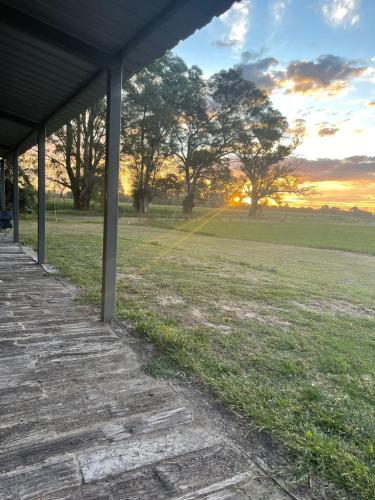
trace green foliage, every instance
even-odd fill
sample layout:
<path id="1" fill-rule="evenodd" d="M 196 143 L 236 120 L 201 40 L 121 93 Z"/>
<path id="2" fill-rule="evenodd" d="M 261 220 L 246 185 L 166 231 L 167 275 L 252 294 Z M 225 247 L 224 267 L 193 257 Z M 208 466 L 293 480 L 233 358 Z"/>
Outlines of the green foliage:
<path id="1" fill-rule="evenodd" d="M 179 79 L 179 86 L 175 99 L 172 104 L 175 108 L 176 119 L 171 132 L 171 143 L 173 147 L 173 156 L 183 179 L 185 197 L 183 201 L 183 212 L 190 215 L 194 207 L 196 198 L 204 199 L 211 193 L 217 192 L 221 185 L 230 182 L 231 174 L 226 156 L 230 151 L 230 146 L 223 132 L 222 124 L 227 122 L 223 119 L 223 109 L 217 105 L 217 110 L 213 109 L 213 95 L 212 86 L 203 78 L 201 69 L 195 66 L 186 69 Z"/>
<path id="2" fill-rule="evenodd" d="M 19 204 L 21 212 L 31 210 L 36 208 L 37 202 L 37 192 L 30 183 L 24 183 L 22 187 L 19 188 Z"/>
<path id="3" fill-rule="evenodd" d="M 132 176 L 134 205 L 138 212 L 147 213 L 149 204 L 154 197 L 166 191 L 178 189 L 179 185 L 177 177 L 171 172 L 165 171 L 166 161 L 174 153 L 171 147 L 170 134 L 174 123 L 177 118 L 173 104 L 178 87 L 180 75 L 187 68 L 181 59 L 169 53 L 140 72 L 124 84 L 122 115 L 122 147 L 127 159 L 127 164 Z"/>
<path id="4" fill-rule="evenodd" d="M 35 208 L 37 200 L 37 193 L 35 189 L 30 181 L 29 170 L 28 168 L 24 168 L 20 162 L 19 167 L 19 205 L 21 213 Z M 12 170 L 9 165 L 5 170 L 5 191 L 6 197 L 5 204 L 6 208 L 11 208 L 13 201 L 13 183 Z"/>
<path id="5" fill-rule="evenodd" d="M 52 199 L 48 197 L 47 196 L 46 203 L 46 210 L 48 211 L 59 210 L 73 210 L 74 208 L 74 203 L 72 199 L 64 198 L 58 198 Z"/>

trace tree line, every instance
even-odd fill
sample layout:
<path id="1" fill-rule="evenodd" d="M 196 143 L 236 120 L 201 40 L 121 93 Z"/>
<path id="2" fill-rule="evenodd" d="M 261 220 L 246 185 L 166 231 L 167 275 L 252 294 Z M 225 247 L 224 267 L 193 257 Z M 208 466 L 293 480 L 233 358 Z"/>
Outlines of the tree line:
<path id="1" fill-rule="evenodd" d="M 256 215 L 261 204 L 269 198 L 279 202 L 286 193 L 307 194 L 296 174 L 296 163 L 286 161 L 300 142 L 303 134 L 303 126 L 291 131 L 285 117 L 275 109 L 267 95 L 235 69 L 223 70 L 206 79 L 198 66 L 189 66 L 179 57 L 168 53 L 123 84 L 121 130 L 121 150 L 124 167 L 131 183 L 133 204 L 140 214 L 147 213 L 149 205 L 155 198 L 174 193 L 183 193 L 182 211 L 185 215 L 191 214 L 197 201 L 214 192 L 238 191 L 239 196 L 251 198 L 250 215 Z M 50 180 L 72 192 L 75 210 L 88 210 L 93 196 L 102 196 L 105 155 L 105 98 L 79 115 L 50 137 Z"/>

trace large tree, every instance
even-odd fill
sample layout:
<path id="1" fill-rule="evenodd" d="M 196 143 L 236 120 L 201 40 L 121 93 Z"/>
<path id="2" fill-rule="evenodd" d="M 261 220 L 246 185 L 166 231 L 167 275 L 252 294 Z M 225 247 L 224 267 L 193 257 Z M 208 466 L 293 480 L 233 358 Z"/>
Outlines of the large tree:
<path id="1" fill-rule="evenodd" d="M 175 113 L 178 118 L 174 123 L 171 133 L 171 137 L 175 160 L 179 170 L 183 177 L 185 196 L 183 202 L 183 213 L 187 215 L 191 214 L 197 198 L 207 197 L 209 191 L 230 177 L 228 163 L 225 158 L 228 145 L 223 135 L 218 113 L 214 112 L 210 96 L 210 87 L 202 75 L 202 71 L 196 65 L 188 69 L 185 65 L 185 70 L 179 79 L 179 88 L 174 99 Z"/>
<path id="2" fill-rule="evenodd" d="M 156 61 L 124 84 L 122 120 L 122 149 L 126 156 L 126 163 L 131 175 L 133 202 L 138 212 L 143 214 L 147 212 L 149 204 L 154 197 L 174 188 L 178 188 L 178 178 L 170 160 L 173 155 L 173 149 L 171 141 L 171 132 L 176 120 L 174 101 L 179 87 L 179 78 L 185 67 L 183 60 L 168 53 L 164 57 Z"/>
<path id="3" fill-rule="evenodd" d="M 303 186 L 296 172 L 297 168 L 297 161 L 287 160 L 300 142 L 300 133 L 296 131 L 291 131 L 285 118 L 268 103 L 259 114 L 257 119 L 250 127 L 244 126 L 239 134 L 235 152 L 240 162 L 240 168 L 250 184 L 248 194 L 251 200 L 249 215 L 256 216 L 262 203 L 271 199 L 279 204 L 286 194 L 295 194 L 299 196 L 305 196 L 311 191 Z"/>
<path id="4" fill-rule="evenodd" d="M 106 108 L 105 101 L 101 100 L 79 115 L 73 120 L 65 125 L 49 138 L 54 150 L 54 156 L 48 155 L 51 166 L 50 180 L 71 190 L 74 202 L 74 210 L 89 210 L 96 183 L 102 181 L 105 155 L 105 114 Z"/>
<path id="5" fill-rule="evenodd" d="M 249 191 L 247 195 L 252 199 L 248 215 L 253 216 L 257 215 L 261 203 L 268 199 L 280 202 L 283 196 L 291 193 L 304 196 L 310 193 L 308 189 L 301 186 L 301 182 L 296 173 L 296 162 L 285 161 L 292 153 L 300 142 L 303 131 L 301 126 L 294 130 L 290 130 L 286 118 L 278 111 L 274 109 L 268 96 L 249 82 L 244 79 L 240 71 L 231 70 L 220 72 L 215 78 L 216 91 L 214 95 L 221 105 L 223 118 L 230 137 L 231 151 L 239 161 L 239 168 L 245 176 L 249 186 Z"/>

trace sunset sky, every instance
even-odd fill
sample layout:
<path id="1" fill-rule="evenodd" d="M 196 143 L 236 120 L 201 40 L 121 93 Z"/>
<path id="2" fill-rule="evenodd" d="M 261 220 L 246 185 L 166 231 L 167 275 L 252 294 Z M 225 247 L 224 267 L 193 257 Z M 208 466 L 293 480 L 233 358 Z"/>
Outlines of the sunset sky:
<path id="1" fill-rule="evenodd" d="M 313 205 L 330 204 L 346 207 L 356 206 L 375 210 L 375 0 L 243 0 L 235 5 L 230 10 L 178 46 L 174 51 L 190 64 L 198 64 L 207 76 L 223 68 L 236 67 L 242 68 L 244 76 L 268 92 L 277 108 L 288 117 L 291 126 L 297 120 L 304 120 L 307 131 L 306 139 L 296 152 L 302 158 L 300 170 L 306 180 L 316 186 L 318 193 L 312 200 Z"/>

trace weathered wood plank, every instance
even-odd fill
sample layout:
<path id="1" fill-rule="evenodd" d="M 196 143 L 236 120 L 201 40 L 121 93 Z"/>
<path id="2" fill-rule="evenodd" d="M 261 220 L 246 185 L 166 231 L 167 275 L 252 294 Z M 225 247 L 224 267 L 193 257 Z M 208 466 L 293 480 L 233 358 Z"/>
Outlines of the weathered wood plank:
<path id="1" fill-rule="evenodd" d="M 210 428 L 197 428 L 190 426 L 182 430 L 178 429 L 167 432 L 161 435 L 147 435 L 142 439 L 136 438 L 124 444 L 120 443 L 114 446 L 101 447 L 78 453 L 78 459 L 80 467 L 85 483 L 101 480 L 114 475 L 118 475 L 124 472 L 167 459 L 171 459 L 183 454 L 199 450 L 218 443 L 222 438 Z"/>
<path id="2" fill-rule="evenodd" d="M 81 484 L 81 478 L 78 471 L 76 461 L 72 458 L 59 458 L 51 460 L 46 463 L 20 469 L 14 471 L 6 474 L 0 474 L 0 498 L 3 500 L 21 500 L 60 499 L 66 497 L 64 492 Z"/>
<path id="3" fill-rule="evenodd" d="M 58 455 L 87 449 L 93 447 L 126 441 L 134 437 L 149 433 L 162 432 L 166 430 L 191 423 L 192 419 L 191 412 L 186 408 L 175 409 L 174 407 L 168 411 L 161 412 L 157 409 L 149 413 L 133 415 L 127 418 L 94 423 L 91 427 L 86 425 L 76 430 L 57 434 L 45 428 L 41 431 L 31 432 L 29 428 L 22 438 L 14 438 L 13 434 L 9 435 L 7 440 L 3 439 L 0 457 L 0 471 L 10 470 L 24 465 L 28 465 L 43 461 L 47 458 Z"/>

